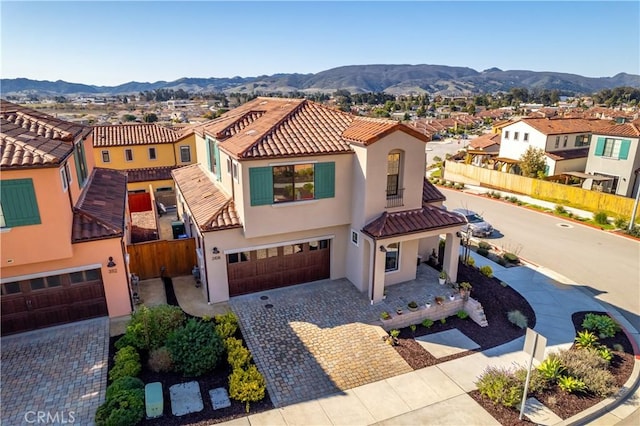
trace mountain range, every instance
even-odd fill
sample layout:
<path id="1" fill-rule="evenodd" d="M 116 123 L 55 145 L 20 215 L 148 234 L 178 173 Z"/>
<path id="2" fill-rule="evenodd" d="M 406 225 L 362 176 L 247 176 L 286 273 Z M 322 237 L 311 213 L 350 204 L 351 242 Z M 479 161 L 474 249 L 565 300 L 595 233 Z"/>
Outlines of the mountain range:
<path id="1" fill-rule="evenodd" d="M 533 90 L 557 90 L 566 95 L 595 93 L 601 90 L 624 86 L 640 88 L 640 75 L 620 73 L 612 77 L 586 77 L 574 74 L 523 70 L 503 70 L 492 68 L 479 72 L 471 68 L 436 65 L 352 65 L 334 68 L 313 74 L 275 74 L 270 76 L 221 78 L 182 78 L 174 81 L 140 82 L 130 82 L 116 86 L 101 86 L 72 83 L 60 80 L 54 82 L 34 80 L 24 78 L 0 79 L 0 89 L 2 96 L 15 95 L 66 96 L 103 96 L 133 94 L 160 89 L 183 90 L 192 93 L 256 93 L 265 94 L 279 92 L 315 92 L 332 93 L 340 89 L 347 90 L 352 93 L 383 92 L 396 95 L 407 94 L 454 95 L 505 92 L 515 87 Z"/>

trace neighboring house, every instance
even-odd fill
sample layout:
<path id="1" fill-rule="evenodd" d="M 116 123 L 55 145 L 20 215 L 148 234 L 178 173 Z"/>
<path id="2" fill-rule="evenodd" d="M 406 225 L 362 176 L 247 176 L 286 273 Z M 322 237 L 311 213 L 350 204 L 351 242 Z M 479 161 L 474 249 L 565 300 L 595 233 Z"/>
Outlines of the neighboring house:
<path id="1" fill-rule="evenodd" d="M 591 134 L 598 130 L 611 125 L 611 122 L 595 119 L 567 118 L 523 118 L 502 127 L 500 148 L 498 160 L 517 162 L 529 147 L 542 149 L 546 154 L 546 168 L 545 172 L 548 176 L 561 174 L 570 171 L 577 171 L 581 172 L 585 170 L 591 139 Z"/>
<path id="2" fill-rule="evenodd" d="M 200 127 L 196 132 L 199 163 L 174 170 L 178 202 L 178 215 L 184 221 L 187 234 L 195 238 L 205 298 L 212 303 L 228 300 L 231 296 L 324 279 L 346 278 L 375 302 L 383 299 L 384 287 L 416 278 L 416 261 L 438 250 L 439 236 L 445 233 L 447 244 L 443 264 L 452 280 L 456 280 L 459 243 L 456 233 L 464 224 L 464 218 L 440 208 L 445 197 L 424 178 L 426 137 L 412 128 L 396 121 L 358 117 L 305 100 L 293 99 L 257 98 Z"/>
<path id="3" fill-rule="evenodd" d="M 125 247 L 127 242 L 127 206 L 126 175 L 118 171 L 94 167 L 91 128 L 69 122 L 2 100 L 0 105 L 1 141 L 0 222 L 1 332 L 7 334 L 106 315 L 114 317 L 130 314 L 132 307 L 129 290 Z"/>
<path id="4" fill-rule="evenodd" d="M 499 153 L 501 135 L 494 133 L 486 133 L 474 139 L 470 140 L 467 152 L 471 157 L 471 164 L 479 166 L 488 162 L 492 157 L 496 157 Z"/>
<path id="5" fill-rule="evenodd" d="M 148 192 L 150 184 L 154 192 L 173 191 L 174 187 L 171 172 L 174 168 L 196 163 L 195 136 L 192 127 L 176 129 L 155 123 L 153 124 L 131 124 L 94 126 L 93 155 L 98 166 L 122 170 L 128 172 L 128 188 L 130 192 Z"/>
<path id="6" fill-rule="evenodd" d="M 630 123 L 613 125 L 593 133 L 592 140 L 596 142 L 591 145 L 585 173 L 589 175 L 594 175 L 600 177 L 587 179 L 582 188 L 598 190 L 627 197 L 636 197 L 640 180 L 637 172 L 640 168 L 640 151 L 638 147 L 640 142 L 640 119 L 634 122 Z"/>

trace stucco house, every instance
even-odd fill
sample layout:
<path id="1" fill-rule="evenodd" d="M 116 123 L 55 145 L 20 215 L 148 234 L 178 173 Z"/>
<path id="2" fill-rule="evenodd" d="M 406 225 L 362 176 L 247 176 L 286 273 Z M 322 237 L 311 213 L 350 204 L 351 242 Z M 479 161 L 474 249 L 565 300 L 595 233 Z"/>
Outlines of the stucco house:
<path id="1" fill-rule="evenodd" d="M 232 296 L 324 279 L 346 278 L 375 302 L 383 299 L 384 287 L 416 278 L 416 262 L 437 250 L 440 234 L 446 234 L 444 267 L 452 280 L 456 280 L 459 243 L 456 233 L 463 227 L 465 219 L 441 208 L 444 196 L 424 178 L 426 135 L 396 121 L 358 117 L 305 100 L 295 99 L 257 98 L 196 129 L 197 163 L 172 171 L 176 183 L 178 215 L 184 221 L 188 235 L 196 238 L 198 263 L 203 283 L 203 295 L 210 304 L 227 300 Z"/>
<path id="2" fill-rule="evenodd" d="M 587 178 L 583 184 L 583 188 L 597 190 L 626 197 L 635 197 L 640 185 L 640 177 L 634 172 L 640 170 L 640 151 L 638 147 L 640 143 L 640 119 L 634 122 L 609 126 L 593 133 L 592 138 L 596 143 L 590 146 L 588 159 L 585 171 L 586 175 L 592 175 L 597 178 Z"/>
<path id="3" fill-rule="evenodd" d="M 500 147 L 497 161 L 517 163 L 529 147 L 542 149 L 546 154 L 546 168 L 545 173 L 549 176 L 562 174 L 563 172 L 576 171 L 581 172 L 585 170 L 592 133 L 600 129 L 610 126 L 611 122 L 595 119 L 569 118 L 533 118 L 525 117 L 502 127 Z"/>
<path id="4" fill-rule="evenodd" d="M 0 243 L 1 333 L 8 334 L 105 315 L 115 317 L 129 314 L 132 310 L 126 261 L 127 223 L 126 175 L 118 171 L 94 167 L 91 128 L 61 120 L 34 110 L 0 100 L 0 172 Z"/>
<path id="5" fill-rule="evenodd" d="M 150 186 L 155 193 L 173 192 L 174 184 L 170 170 L 196 162 L 195 139 L 194 131 L 191 126 L 174 129 L 160 124 L 151 124 L 135 124 L 103 125 L 93 126 L 94 137 L 92 154 L 97 165 L 103 167 L 126 171 L 128 176 L 128 190 L 133 193 L 150 191 Z"/>

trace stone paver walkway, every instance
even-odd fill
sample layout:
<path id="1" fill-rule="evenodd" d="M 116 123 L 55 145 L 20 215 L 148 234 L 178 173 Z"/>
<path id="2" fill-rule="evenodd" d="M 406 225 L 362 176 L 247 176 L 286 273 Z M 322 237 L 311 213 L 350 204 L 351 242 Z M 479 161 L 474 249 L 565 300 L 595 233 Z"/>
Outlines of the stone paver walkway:
<path id="1" fill-rule="evenodd" d="M 245 339 L 259 369 L 265 376 L 269 393 L 275 406 L 280 407 L 325 396 L 411 371 L 409 365 L 381 338 L 386 334 L 379 325 L 379 313 L 385 308 L 378 306 L 371 306 L 367 297 L 361 293 L 348 280 L 329 280 L 231 298 L 231 308 L 239 317 Z"/>
<path id="2" fill-rule="evenodd" d="M 2 381 L 1 392 L 2 408 L 1 423 L 9 425 L 38 423 L 38 415 L 44 416 L 48 424 L 76 424 L 89 425 L 94 423 L 95 412 L 104 399 L 107 381 L 109 330 L 108 320 L 106 317 L 4 337 L 0 341 L 1 347 Z"/>

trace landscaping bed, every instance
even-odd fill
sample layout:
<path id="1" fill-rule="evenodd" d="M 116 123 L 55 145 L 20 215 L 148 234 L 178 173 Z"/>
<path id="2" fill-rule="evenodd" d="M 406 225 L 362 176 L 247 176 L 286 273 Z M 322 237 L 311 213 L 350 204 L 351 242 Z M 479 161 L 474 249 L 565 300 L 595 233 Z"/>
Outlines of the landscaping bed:
<path id="1" fill-rule="evenodd" d="M 417 324 L 414 332 L 408 327 L 400 330 L 395 349 L 407 362 L 414 369 L 427 367 L 482 351 L 508 342 L 525 334 L 525 330 L 517 327 L 507 319 L 508 311 L 518 310 L 528 319 L 528 327 L 535 328 L 535 314 L 526 300 L 517 292 L 509 287 L 504 287 L 498 279 L 485 277 L 477 269 L 460 264 L 458 276 L 458 281 L 469 281 L 473 284 L 472 296 L 483 305 L 489 326 L 481 327 L 469 319 L 463 319 L 451 315 L 444 324 L 436 320 L 429 328 Z M 556 385 L 539 392 L 529 392 L 527 397 L 534 397 L 560 417 L 565 420 L 605 399 L 590 392 L 582 392 L 570 393 L 563 391 Z M 456 328 L 479 345 L 478 349 L 437 359 L 416 342 L 414 337 L 435 333 Z M 619 388 L 629 379 L 634 365 L 634 354 L 632 345 L 624 332 L 620 331 L 612 337 L 598 339 L 598 345 L 604 345 L 611 350 L 612 357 L 609 370 L 615 379 L 615 386 Z M 476 390 L 469 393 L 479 404 L 503 425 L 533 424 L 530 421 L 519 421 L 519 405 L 514 409 L 495 403 Z M 583 330 L 582 324 L 588 312 L 578 312 L 573 315 L 572 319 L 577 333 Z M 614 350 L 614 346 L 620 350 Z"/>
<path id="2" fill-rule="evenodd" d="M 272 409 L 273 405 L 264 386 L 264 380 L 255 369 L 233 314 L 227 314 L 213 319 L 192 317 L 183 313 L 179 308 L 164 305 L 148 309 L 143 307 L 143 313 L 137 313 L 137 331 L 146 326 L 150 328 L 150 332 L 133 332 L 129 326 L 127 334 L 110 338 L 109 353 L 109 386 L 113 386 L 113 371 L 118 369 L 118 355 L 124 348 L 136 350 L 139 360 L 137 369 L 126 366 L 126 376 L 134 377 L 145 384 L 156 382 L 162 383 L 164 411 L 161 417 L 154 419 L 146 419 L 146 415 L 138 422 L 131 421 L 126 424 L 157 425 L 186 425 L 201 426 L 224 422 L 247 415 L 247 400 L 249 405 L 250 414 Z M 198 383 L 203 405 L 203 410 L 178 416 L 173 416 L 170 395 L 170 386 L 193 381 Z M 223 387 L 230 396 L 230 406 L 214 410 L 208 391 Z M 218 358 L 214 368 L 201 365 L 201 360 L 211 358 Z M 151 351 L 146 347 L 155 347 L 170 353 L 171 357 L 158 357 L 158 349 Z M 230 379 L 236 374 L 236 395 L 231 387 Z M 116 400 L 107 388 L 107 402 Z M 144 389 L 131 390 L 137 399 Z M 255 391 L 260 386 L 265 393 L 257 397 Z M 212 348 L 206 347 L 212 339 L 218 341 Z M 178 331 L 172 333 L 164 332 L 168 327 Z M 123 336 L 127 336 L 124 343 L 116 344 Z M 111 409 L 102 411 L 101 416 L 105 417 Z M 181 334 L 182 338 L 178 341 L 176 337 Z M 179 315 L 173 311 L 178 309 Z M 229 326 L 229 321 L 235 325 Z M 240 401 L 244 396 L 246 401 Z"/>

